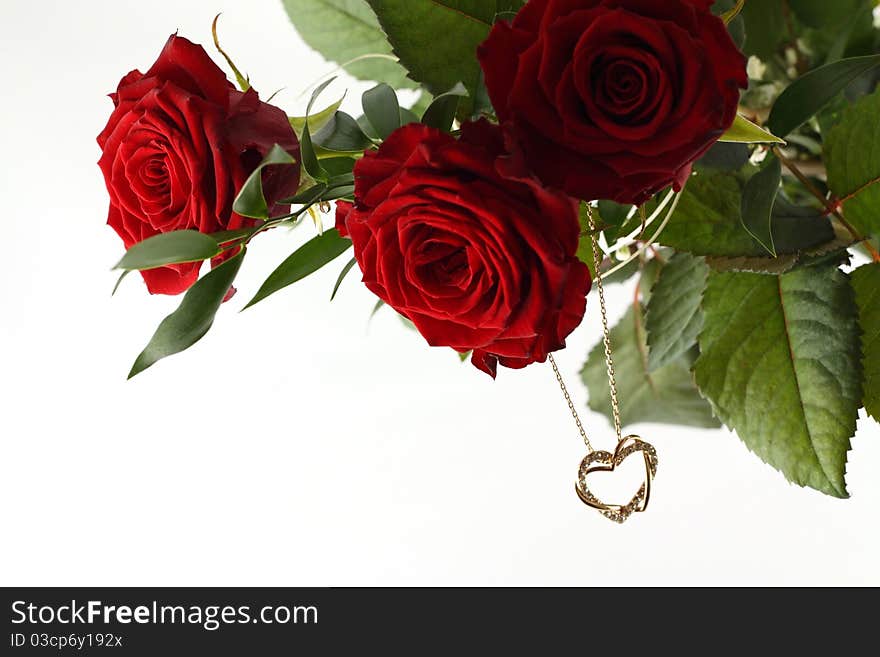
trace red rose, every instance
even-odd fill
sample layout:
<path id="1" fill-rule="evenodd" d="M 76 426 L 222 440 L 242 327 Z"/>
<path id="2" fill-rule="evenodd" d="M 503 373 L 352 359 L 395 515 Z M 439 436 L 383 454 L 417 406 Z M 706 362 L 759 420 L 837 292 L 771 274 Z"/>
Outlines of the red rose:
<path id="1" fill-rule="evenodd" d="M 511 23 L 498 22 L 478 52 L 490 96 L 498 116 L 529 165 L 542 180 L 584 200 L 610 199 L 623 203 L 640 204 L 671 184 L 678 191 L 690 174 L 692 164 L 728 129 L 736 116 L 740 88 L 747 87 L 746 60 L 734 44 L 722 20 L 709 12 L 714 0 L 530 0 Z"/>
<path id="2" fill-rule="evenodd" d="M 351 237 L 366 286 L 400 313 L 411 320 L 432 346 L 449 346 L 462 353 L 473 350 L 472 363 L 494 377 L 498 363 L 516 369 L 547 358 L 549 352 L 565 347 L 565 338 L 581 322 L 590 285 L 589 269 L 575 257 L 580 231 L 577 202 L 562 193 L 546 189 L 529 176 L 503 177 L 496 165 L 504 150 L 500 129 L 484 121 L 463 126 L 460 140 L 425 125 L 411 124 L 393 133 L 377 151 L 368 152 L 355 168 L 355 205 L 341 204 L 337 209 L 338 230 Z"/>
<path id="3" fill-rule="evenodd" d="M 254 223 L 232 212 L 232 204 L 237 191 L 276 142 L 299 161 L 299 143 L 284 111 L 260 101 L 256 91 L 236 91 L 202 48 L 181 37 L 171 36 L 154 65 L 144 75 L 136 70 L 125 76 L 111 97 L 116 107 L 97 142 L 104 152 L 99 162 L 111 198 L 108 223 L 121 236 L 126 248 L 155 234 L 182 229 L 194 229 L 206 233 L 243 228 Z M 198 279 L 200 262 L 164 267 L 142 272 L 150 293 L 180 294 Z M 276 200 L 294 195 L 299 185 L 299 165 L 267 168 L 263 176 L 264 193 L 271 207 Z"/>

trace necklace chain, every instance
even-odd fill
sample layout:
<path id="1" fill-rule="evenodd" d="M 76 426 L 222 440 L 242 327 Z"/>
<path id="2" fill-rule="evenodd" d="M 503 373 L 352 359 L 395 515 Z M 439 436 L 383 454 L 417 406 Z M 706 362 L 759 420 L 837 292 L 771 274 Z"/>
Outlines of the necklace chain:
<path id="1" fill-rule="evenodd" d="M 603 332 L 603 340 L 605 359 L 610 391 L 613 421 L 618 442 L 622 441 L 622 430 L 616 381 L 604 289 L 602 278 L 600 271 L 602 261 L 594 217 L 591 206 L 586 204 L 588 224 L 591 235 L 592 252 L 596 274 L 595 278 L 599 299 Z M 563 395 L 582 438 L 589 452 L 594 451 L 583 426 L 554 358 L 550 353 L 549 360 Z"/>

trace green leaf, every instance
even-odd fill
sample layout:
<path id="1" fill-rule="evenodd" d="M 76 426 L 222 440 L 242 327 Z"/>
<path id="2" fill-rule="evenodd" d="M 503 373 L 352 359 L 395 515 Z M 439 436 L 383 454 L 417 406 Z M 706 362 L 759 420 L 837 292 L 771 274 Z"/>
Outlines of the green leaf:
<path id="1" fill-rule="evenodd" d="M 401 113 L 398 99 L 393 89 L 386 84 L 382 83 L 365 92 L 362 97 L 363 108 L 366 117 L 375 130 L 380 139 L 385 140 L 396 130 L 401 127 Z"/>
<path id="2" fill-rule="evenodd" d="M 711 274 L 704 298 L 705 327 L 700 339 L 701 355 L 694 368 L 701 392 L 711 401 L 717 415 L 763 460 L 781 471 L 790 481 L 839 497 L 847 497 L 844 478 L 846 457 L 861 401 L 861 377 L 859 332 L 854 294 L 847 277 L 832 265 L 797 270 L 780 276 L 753 274 Z"/>
<path id="3" fill-rule="evenodd" d="M 655 372 L 647 371 L 648 354 L 641 307 L 637 313 L 631 307 L 611 332 L 616 377 L 620 402 L 621 419 L 624 425 L 642 422 L 677 424 L 699 427 L 716 427 L 720 426 L 713 416 L 709 405 L 699 394 L 690 371 L 691 359 L 688 354 L 681 356 Z M 589 407 L 611 419 L 611 402 L 603 346 L 601 341 L 591 352 L 581 374 L 589 393 Z"/>
<path id="4" fill-rule="evenodd" d="M 233 210 L 238 214 L 245 217 L 268 220 L 268 208 L 262 186 L 262 171 L 266 166 L 275 165 L 296 165 L 296 160 L 278 145 L 275 144 L 260 164 L 249 176 L 239 192 L 233 204 Z"/>
<path id="5" fill-rule="evenodd" d="M 470 96 L 461 100 L 464 114 L 471 114 L 474 109 L 482 74 L 476 55 L 476 49 L 487 37 L 498 12 L 497 0 L 367 0 L 375 12 L 396 54 L 414 79 L 420 82 L 432 93 L 436 95 L 446 92 L 462 81 Z M 505 11 L 511 3 L 506 1 Z"/>
<path id="6" fill-rule="evenodd" d="M 458 83 L 454 88 L 447 92 L 436 97 L 421 118 L 421 122 L 427 125 L 449 133 L 451 129 L 462 98 L 469 94 L 463 84 Z"/>
<path id="7" fill-rule="evenodd" d="M 300 144 L 301 156 L 303 160 L 303 165 L 309 175 L 317 181 L 321 181 L 326 182 L 328 175 L 325 169 L 320 165 L 311 136 L 310 115 L 315 102 L 320 95 L 336 78 L 332 78 L 319 85 L 313 92 L 307 107 L 306 115 L 300 139 Z"/>
<path id="8" fill-rule="evenodd" d="M 785 136 L 796 129 L 822 109 L 851 83 L 865 73 L 880 65 L 880 55 L 867 56 L 842 59 L 815 69 L 800 77 L 787 87 L 775 102 L 768 120 L 768 126 L 774 134 Z"/>
<path id="9" fill-rule="evenodd" d="M 227 230 L 211 233 L 208 235 L 220 245 L 231 243 L 247 237 L 256 229 L 250 226 L 249 228 L 244 228 L 231 230 Z"/>
<path id="10" fill-rule="evenodd" d="M 318 52 L 326 59 L 341 65 L 349 74 L 360 80 L 383 81 L 396 89 L 415 88 L 415 83 L 408 79 L 406 71 L 391 53 L 391 48 L 373 12 L 364 0 L 282 0 L 289 17 L 306 44 Z"/>
<path id="11" fill-rule="evenodd" d="M 772 229 L 774 204 L 779 191 L 782 173 L 780 160 L 771 156 L 763 169 L 751 177 L 746 184 L 742 194 L 741 205 L 741 219 L 744 227 L 767 251 L 773 258 L 777 256 Z"/>
<path id="12" fill-rule="evenodd" d="M 851 278 L 859 311 L 860 324 L 863 334 L 864 395 L 863 404 L 867 411 L 875 420 L 880 421 L 880 264 L 874 263 L 857 268 Z"/>
<path id="13" fill-rule="evenodd" d="M 301 190 L 293 197 L 282 199 L 281 203 L 287 205 L 296 205 L 309 206 L 319 201 L 329 188 L 327 183 L 321 182 Z"/>
<path id="14" fill-rule="evenodd" d="M 252 300 L 244 308 L 249 308 L 267 297 L 315 272 L 345 252 L 351 245 L 351 241 L 340 236 L 336 229 L 330 229 L 309 241 L 290 256 L 268 277 Z"/>
<path id="15" fill-rule="evenodd" d="M 791 270 L 798 264 L 798 254 L 788 254 L 774 257 L 706 257 L 706 263 L 713 271 L 722 272 L 741 272 L 771 274 L 780 274 Z"/>
<path id="16" fill-rule="evenodd" d="M 842 23 L 866 4 L 865 0 L 788 0 L 792 10 L 801 21 L 808 26 L 819 29 L 827 29 Z"/>
<path id="17" fill-rule="evenodd" d="M 748 144 L 761 143 L 774 143 L 785 144 L 784 140 L 767 131 L 740 115 L 737 115 L 731 127 L 719 138 L 719 142 L 726 143 L 744 143 Z"/>
<path id="18" fill-rule="evenodd" d="M 741 14 L 745 24 L 746 39 L 742 51 L 747 55 L 755 55 L 765 61 L 770 61 L 777 53 L 788 35 L 783 5 L 783 0 L 747 0 Z"/>
<path id="19" fill-rule="evenodd" d="M 219 243 L 211 236 L 192 230 L 179 230 L 153 236 L 131 246 L 113 269 L 132 270 L 145 270 L 175 264 L 198 262 L 215 257 L 221 252 Z"/>
<path id="20" fill-rule="evenodd" d="M 352 258 L 344 267 L 340 273 L 334 286 L 331 296 L 331 301 L 333 301 L 343 281 L 354 266 L 357 262 L 356 258 Z"/>
<path id="21" fill-rule="evenodd" d="M 321 163 L 324 168 L 330 177 L 329 182 L 331 186 L 340 183 L 344 178 L 353 182 L 353 170 L 356 163 L 356 159 L 345 156 L 336 157 L 323 159 Z"/>
<path id="22" fill-rule="evenodd" d="M 746 230 L 741 220 L 741 182 L 735 175 L 705 172 L 691 178 L 669 223 L 658 240 L 662 245 L 697 255 L 732 257 L 750 256 L 757 257 L 766 255 L 766 250 Z M 794 253 L 821 245 L 834 239 L 835 235 L 828 219 L 819 215 L 811 216 L 792 216 L 776 213 L 775 208 L 772 228 L 777 254 Z"/>
<path id="23" fill-rule="evenodd" d="M 243 247 L 238 254 L 215 268 L 195 283 L 186 293 L 179 307 L 162 321 L 149 343 L 135 361 L 128 378 L 132 378 L 165 357 L 184 351 L 200 340 L 212 326 L 214 319 L 240 268 L 245 252 Z"/>
<path id="24" fill-rule="evenodd" d="M 114 297 L 119 288 L 122 282 L 131 272 L 131 270 L 124 270 L 119 276 L 115 285 L 110 295 Z"/>
<path id="25" fill-rule="evenodd" d="M 309 117 L 289 117 L 289 121 L 295 132 L 298 138 L 301 138 L 307 119 L 309 123 L 311 133 L 314 134 L 323 129 L 326 125 L 332 121 L 339 108 L 344 100 L 344 95 L 341 99 L 323 110 L 310 115 Z"/>
<path id="26" fill-rule="evenodd" d="M 695 170 L 699 171 L 708 169 L 725 172 L 736 172 L 740 170 L 748 163 L 751 153 L 749 145 L 744 143 L 734 143 L 716 142 L 700 159 L 695 162 Z"/>
<path id="27" fill-rule="evenodd" d="M 709 270 L 703 259 L 684 253 L 678 253 L 672 257 L 660 271 L 659 277 L 652 289 L 646 312 L 647 343 L 649 347 L 648 370 L 653 372 L 680 358 L 695 346 L 703 324 L 701 304 Z"/>
<path id="28" fill-rule="evenodd" d="M 840 123 L 828 135 L 825 146 L 825 159 L 828 175 L 828 185 L 836 198 L 841 201 L 845 218 L 864 235 L 880 235 L 880 119 L 880 88 L 871 95 L 867 96 L 845 111 Z"/>
<path id="29" fill-rule="evenodd" d="M 364 150 L 370 148 L 373 144 L 369 137 L 363 132 L 355 119 L 343 112 L 337 112 L 331 120 L 313 137 L 314 144 L 328 151 L 335 151 L 343 153 L 362 154 Z"/>

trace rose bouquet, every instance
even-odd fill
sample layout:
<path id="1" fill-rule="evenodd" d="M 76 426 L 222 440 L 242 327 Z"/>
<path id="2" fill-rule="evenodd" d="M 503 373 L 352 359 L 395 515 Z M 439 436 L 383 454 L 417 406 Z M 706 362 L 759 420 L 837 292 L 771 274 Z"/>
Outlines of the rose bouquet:
<path id="1" fill-rule="evenodd" d="M 194 344 L 209 330 L 220 307 L 235 294 L 234 282 L 252 240 L 335 208 L 335 227 L 323 229 L 283 261 L 247 303 L 252 306 L 352 251 L 336 283 L 357 269 L 365 286 L 415 328 L 431 346 L 451 348 L 485 374 L 546 362 L 583 319 L 593 282 L 636 281 L 633 306 L 611 331 L 623 423 L 664 422 L 704 427 L 727 425 L 759 456 L 795 483 L 843 498 L 846 457 L 860 409 L 880 418 L 880 259 L 873 242 L 880 233 L 880 91 L 880 40 L 871 0 L 443 0 L 283 0 L 302 39 L 350 75 L 379 83 L 362 96 L 362 116 L 347 115 L 326 92 L 329 80 L 314 88 L 305 116 L 290 116 L 255 91 L 214 37 L 215 44 L 238 84 L 234 86 L 201 46 L 173 34 L 150 69 L 126 74 L 112 95 L 114 110 L 98 140 L 110 201 L 109 224 L 123 240 L 122 275 L 139 270 L 150 293 L 185 295 L 133 364 L 131 376 Z M 589 356 L 582 372 L 593 409 L 609 414 L 611 403 L 601 344 Z M 418 90 L 416 103 L 402 108 L 397 91 Z"/>

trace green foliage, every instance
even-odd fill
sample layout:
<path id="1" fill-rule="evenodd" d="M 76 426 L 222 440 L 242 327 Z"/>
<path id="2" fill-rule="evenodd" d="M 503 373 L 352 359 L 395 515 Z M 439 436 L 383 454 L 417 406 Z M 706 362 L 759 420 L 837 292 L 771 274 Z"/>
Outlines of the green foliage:
<path id="1" fill-rule="evenodd" d="M 400 106 L 395 92 L 391 87 L 385 84 L 381 84 L 363 93 L 362 102 L 365 116 L 380 139 L 384 140 L 401 126 Z"/>
<path id="2" fill-rule="evenodd" d="M 880 65 L 880 55 L 843 59 L 816 69 L 800 77 L 784 90 L 774 105 L 767 124 L 773 133 L 784 137 L 803 124 L 821 110 L 835 97 L 856 79 Z"/>
<path id="3" fill-rule="evenodd" d="M 298 138 L 302 137 L 303 130 L 308 119 L 310 129 L 313 134 L 319 131 L 332 121 L 344 100 L 344 97 L 319 112 L 314 113 L 307 117 L 289 117 L 289 121 L 295 132 Z"/>
<path id="4" fill-rule="evenodd" d="M 855 291 L 859 314 L 860 325 L 863 333 L 863 364 L 865 369 L 863 402 L 867 411 L 875 420 L 880 421 L 880 262 L 859 267 L 852 275 L 852 285 Z"/>
<path id="5" fill-rule="evenodd" d="M 186 293 L 179 307 L 162 321 L 149 343 L 136 360 L 129 374 L 130 379 L 151 366 L 161 359 L 188 349 L 205 335 L 213 324 L 214 319 L 240 268 L 245 252 L 243 247 L 239 253 L 214 269 L 194 284 Z"/>
<path id="6" fill-rule="evenodd" d="M 448 92 L 437 96 L 425 111 L 422 117 L 421 122 L 427 125 L 447 132 L 451 130 L 455 117 L 462 99 L 467 96 L 467 89 L 459 82 L 455 87 Z"/>
<path id="7" fill-rule="evenodd" d="M 748 180 L 743 191 L 741 201 L 741 218 L 743 225 L 747 232 L 765 248 L 774 259 L 777 255 L 772 227 L 773 221 L 773 209 L 781 182 L 782 171 L 780 161 L 772 156 L 766 166 Z"/>
<path id="8" fill-rule="evenodd" d="M 357 260 L 355 258 L 351 258 L 341 271 L 334 286 L 330 299 L 332 302 L 335 298 L 341 285 L 341 284 L 353 267 L 357 264 Z"/>
<path id="9" fill-rule="evenodd" d="M 679 252 L 660 270 L 659 277 L 653 288 L 647 305 L 646 318 L 648 352 L 648 370 L 653 372 L 675 361 L 692 350 L 695 345 L 703 324 L 701 304 L 709 270 L 703 259 Z"/>
<path id="10" fill-rule="evenodd" d="M 697 255 L 731 257 L 763 257 L 768 252 L 746 229 L 741 218 L 742 194 L 743 183 L 741 177 L 717 172 L 707 172 L 691 178 L 671 221 L 660 237 L 660 244 Z M 790 254 L 816 247 L 834 239 L 834 233 L 827 219 L 818 215 L 798 213 L 795 217 L 785 211 L 789 206 L 776 203 L 771 224 L 777 254 Z M 776 205 L 784 211 L 776 213 Z"/>
<path id="11" fill-rule="evenodd" d="M 415 87 L 414 83 L 407 78 L 406 70 L 392 56 L 391 49 L 375 15 L 365 0 L 282 0 L 288 15 L 305 43 L 318 52 L 328 60 L 344 66 L 345 71 L 360 80 L 382 81 L 397 89 Z"/>
<path id="12" fill-rule="evenodd" d="M 330 119 L 318 133 L 314 135 L 313 142 L 315 146 L 320 148 L 327 152 L 359 155 L 366 149 L 372 146 L 372 141 L 362 130 L 355 119 L 344 112 L 339 111 Z"/>
<path id="13" fill-rule="evenodd" d="M 692 362 L 691 354 L 683 354 L 655 371 L 648 370 L 648 350 L 642 310 L 641 306 L 629 310 L 611 332 L 622 422 L 627 425 L 642 422 L 680 424 L 698 427 L 719 427 L 706 401 L 700 397 L 689 370 Z M 611 419 L 611 404 L 603 348 L 601 342 L 591 352 L 581 374 L 589 393 L 589 407 Z"/>
<path id="14" fill-rule="evenodd" d="M 193 230 L 180 230 L 156 235 L 133 245 L 114 268 L 124 270 L 146 270 L 167 265 L 202 261 L 219 255 L 221 248 L 216 238 Z"/>
<path id="15" fill-rule="evenodd" d="M 783 7 L 783 0 L 747 0 L 741 13 L 745 26 L 746 39 L 742 50 L 748 55 L 754 55 L 764 60 L 771 60 L 777 52 L 781 43 L 787 35 L 787 30 Z"/>
<path id="16" fill-rule="evenodd" d="M 834 265 L 801 269 L 779 276 L 737 273 L 711 274 L 704 300 L 705 327 L 700 338 L 701 355 L 695 366 L 696 379 L 702 393 L 710 400 L 716 413 L 760 458 L 781 471 L 790 481 L 839 497 L 847 496 L 844 478 L 846 457 L 861 401 L 860 343 L 854 294 L 847 278 Z"/>
<path id="17" fill-rule="evenodd" d="M 841 202 L 846 219 L 864 235 L 880 235 L 880 90 L 866 97 L 844 112 L 841 122 L 832 130 L 825 144 L 825 158 L 828 174 L 828 187 Z"/>
<path id="18" fill-rule="evenodd" d="M 290 256 L 268 277 L 254 297 L 244 308 L 248 308 L 263 300 L 278 291 L 308 276 L 335 259 L 351 247 L 351 241 L 346 238 L 341 237 L 335 229 L 330 229 L 309 241 Z"/>
<path id="19" fill-rule="evenodd" d="M 276 143 L 260 164 L 250 175 L 242 187 L 233 203 L 233 210 L 241 216 L 265 220 L 269 218 L 267 202 L 264 196 L 262 185 L 262 172 L 265 167 L 276 165 L 291 165 L 296 164 L 296 160 L 279 146 Z"/>
<path id="20" fill-rule="evenodd" d="M 741 115 L 737 115 L 732 125 L 721 137 L 719 141 L 723 143 L 744 143 L 748 144 L 765 143 L 785 143 L 782 139 L 761 128 Z"/>
<path id="21" fill-rule="evenodd" d="M 865 0 L 788 0 L 792 11 L 807 26 L 820 29 L 834 26 L 842 23 L 862 6 L 866 5 Z"/>
<path id="22" fill-rule="evenodd" d="M 461 102 L 466 115 L 480 110 L 474 103 L 480 96 L 481 70 L 475 55 L 478 45 L 485 40 L 495 20 L 500 4 L 503 11 L 509 10 L 515 3 L 493 0 L 446 0 L 439 2 L 432 0 L 367 0 L 375 12 L 396 54 L 412 78 L 422 83 L 427 90 L 436 95 L 446 92 L 462 82 L 470 95 Z"/>

